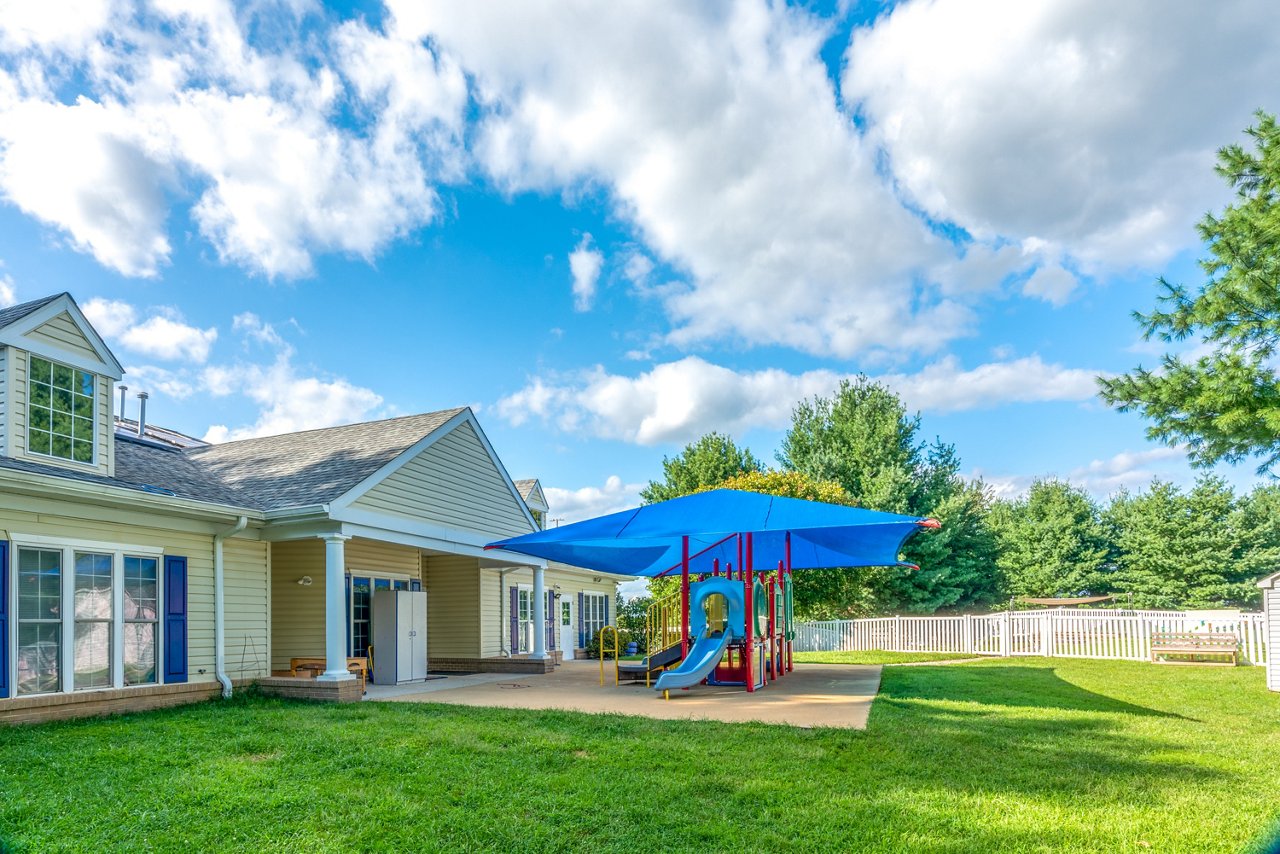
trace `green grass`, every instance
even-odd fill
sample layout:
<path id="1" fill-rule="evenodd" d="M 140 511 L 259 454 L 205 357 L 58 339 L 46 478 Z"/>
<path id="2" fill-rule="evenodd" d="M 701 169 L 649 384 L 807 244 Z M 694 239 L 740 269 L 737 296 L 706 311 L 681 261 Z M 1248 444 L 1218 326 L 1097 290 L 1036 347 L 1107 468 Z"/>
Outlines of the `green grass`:
<path id="1" fill-rule="evenodd" d="M 254 699 L 108 719 L 0 730 L 0 833 L 15 851 L 164 849 L 233 851 L 514 850 L 628 851 L 675 850 L 1236 852 L 1255 844 L 1280 815 L 1280 695 L 1266 692 L 1260 668 L 1159 667 L 1141 663 L 1019 659 L 955 666 L 886 668 L 867 732 L 858 732 L 404 704 L 327 706 Z"/>
<path id="2" fill-rule="evenodd" d="M 795 662 L 867 665 L 888 665 L 919 662 L 952 661 L 971 659 L 977 657 L 957 653 L 903 652 L 875 651 L 839 652 L 795 652 Z"/>

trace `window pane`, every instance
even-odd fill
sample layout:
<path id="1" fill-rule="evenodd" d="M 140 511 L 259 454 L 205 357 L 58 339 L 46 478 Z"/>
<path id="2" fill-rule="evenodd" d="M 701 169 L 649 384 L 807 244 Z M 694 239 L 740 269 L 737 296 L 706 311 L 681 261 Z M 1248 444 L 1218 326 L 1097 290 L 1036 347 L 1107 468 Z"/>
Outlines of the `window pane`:
<path id="1" fill-rule="evenodd" d="M 51 438 L 48 432 L 32 427 L 29 432 L 28 443 L 28 448 L 31 453 L 49 455 L 51 447 Z"/>
<path id="2" fill-rule="evenodd" d="M 34 382 L 31 385 L 31 394 L 30 405 L 47 408 L 51 406 L 52 395 L 50 386 L 46 383 Z"/>
<path id="3" fill-rule="evenodd" d="M 80 619 L 110 620 L 113 611 L 112 580 L 112 556 L 103 554 L 77 554 L 75 560 L 75 618 Z"/>
<path id="4" fill-rule="evenodd" d="M 73 386 L 73 370 L 69 367 L 64 365 L 53 363 L 53 381 L 52 383 L 56 390 L 60 389 L 65 390 L 69 393 Z"/>
<path id="5" fill-rule="evenodd" d="M 29 410 L 29 417 L 28 426 L 32 429 L 38 429 L 47 431 L 50 427 L 51 421 L 51 412 L 48 407 L 36 406 L 32 406 Z"/>
<path id="6" fill-rule="evenodd" d="M 72 443 L 70 438 L 55 433 L 52 438 L 50 454 L 55 457 L 66 459 L 70 459 L 72 455 L 71 445 Z"/>
<path id="7" fill-rule="evenodd" d="M 77 690 L 112 686 L 111 669 L 110 623 L 106 621 L 92 621 L 90 622 L 77 622 L 75 626 L 75 635 L 74 658 L 75 663 L 74 686 Z"/>
<path id="8" fill-rule="evenodd" d="M 142 558 L 126 556 L 124 564 L 124 620 L 155 620 L 158 615 L 157 560 L 153 558 Z"/>
<path id="9" fill-rule="evenodd" d="M 148 684 L 156 682 L 156 624 L 152 622 L 125 623 L 124 630 L 124 681 L 126 685 Z"/>
<path id="10" fill-rule="evenodd" d="M 93 443 L 84 441 L 73 441 L 73 459 L 78 462 L 89 463 L 93 462 Z"/>
<path id="11" fill-rule="evenodd" d="M 92 400 L 94 393 L 94 380 L 93 375 L 82 371 L 77 371 L 75 391 L 79 394 Z"/>
<path id="12" fill-rule="evenodd" d="M 70 437 L 72 433 L 72 420 L 73 416 L 68 412 L 63 412 L 58 410 L 55 403 L 55 407 L 51 413 L 51 421 L 50 426 L 53 433 L 60 436 Z"/>
<path id="13" fill-rule="evenodd" d="M 61 413 L 68 414 L 72 412 L 73 404 L 73 396 L 70 390 L 55 386 L 52 395 L 52 408 L 55 413 Z"/>
<path id="14" fill-rule="evenodd" d="M 52 378 L 52 363 L 38 357 L 32 356 L 30 360 L 30 380 L 39 382 L 50 383 Z"/>
<path id="15" fill-rule="evenodd" d="M 79 440 L 86 440 L 91 441 L 93 437 L 93 423 L 91 418 L 75 417 L 73 421 L 73 438 Z"/>
<path id="16" fill-rule="evenodd" d="M 20 623 L 18 629 L 18 645 L 16 653 L 16 687 L 18 695 L 54 692 L 61 689 L 60 664 L 61 649 L 60 642 L 61 626 L 56 623 Z"/>
<path id="17" fill-rule="evenodd" d="M 61 552 L 23 549 L 19 551 L 18 592 L 18 620 L 59 620 L 61 613 L 61 577 L 59 564 L 61 557 Z"/>
<path id="18" fill-rule="evenodd" d="M 93 398 L 77 394 L 74 398 L 74 414 L 79 417 L 92 419 L 93 413 Z"/>

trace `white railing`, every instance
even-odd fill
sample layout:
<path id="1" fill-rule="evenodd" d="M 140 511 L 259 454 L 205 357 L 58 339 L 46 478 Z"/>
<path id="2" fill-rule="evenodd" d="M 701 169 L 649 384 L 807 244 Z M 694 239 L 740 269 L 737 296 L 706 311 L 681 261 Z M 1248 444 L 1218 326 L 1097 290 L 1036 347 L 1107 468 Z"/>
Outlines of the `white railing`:
<path id="1" fill-rule="evenodd" d="M 1150 660 L 1150 640 L 1153 632 L 1188 631 L 1233 633 L 1239 638 L 1242 661 L 1263 666 L 1267 659 L 1265 619 L 1262 614 L 1244 614 L 1226 620 L 1204 620 L 1181 612 L 1060 609 L 1047 611 L 994 613 L 989 615 L 888 617 L 848 620 L 798 622 L 795 651 L 858 651 L 873 650 L 1007 656 L 1034 656 L 1140 660 Z"/>

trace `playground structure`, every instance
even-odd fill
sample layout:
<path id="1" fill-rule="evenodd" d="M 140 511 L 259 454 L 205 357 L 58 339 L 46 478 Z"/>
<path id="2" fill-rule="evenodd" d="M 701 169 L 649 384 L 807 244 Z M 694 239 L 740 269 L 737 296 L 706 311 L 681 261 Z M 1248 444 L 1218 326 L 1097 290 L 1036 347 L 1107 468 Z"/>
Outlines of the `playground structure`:
<path id="1" fill-rule="evenodd" d="M 704 682 L 714 685 L 742 685 L 749 694 L 793 670 L 792 647 L 795 638 L 793 572 L 798 569 L 895 565 L 916 568 L 897 559 L 902 542 L 922 528 L 940 527 L 937 521 L 823 503 L 731 490 L 714 490 L 489 544 L 486 549 L 504 549 L 619 575 L 680 578 L 679 594 L 653 604 L 646 616 L 646 656 L 639 662 L 620 662 L 618 628 L 606 625 L 598 634 L 602 686 L 607 635 L 613 634 L 615 685 L 623 674 L 644 680 L 669 698 L 672 689 L 687 689 Z"/>

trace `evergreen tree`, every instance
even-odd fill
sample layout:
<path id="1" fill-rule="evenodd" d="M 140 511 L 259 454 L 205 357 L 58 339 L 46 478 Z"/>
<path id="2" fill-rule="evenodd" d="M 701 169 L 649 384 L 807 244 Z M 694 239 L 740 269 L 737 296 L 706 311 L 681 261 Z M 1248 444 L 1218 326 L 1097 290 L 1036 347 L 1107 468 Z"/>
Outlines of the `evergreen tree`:
<path id="1" fill-rule="evenodd" d="M 1058 480 L 1036 480 L 1025 497 L 1011 502 L 998 502 L 989 518 L 998 544 L 997 562 L 1005 595 L 1048 597 L 1094 595 L 1109 592 L 1108 566 L 1109 548 L 1099 509 L 1083 489 Z"/>
<path id="2" fill-rule="evenodd" d="M 1272 470 L 1280 459 L 1280 380 L 1275 359 L 1280 342 L 1280 129 L 1274 116 L 1259 112 L 1257 124 L 1246 131 L 1253 141 L 1253 152 L 1237 144 L 1219 150 L 1216 170 L 1236 191 L 1236 200 L 1218 216 L 1207 214 L 1198 226 L 1210 256 L 1200 263 L 1208 279 L 1193 297 L 1185 287 L 1160 279 L 1159 306 L 1149 314 L 1135 314 L 1145 336 L 1169 342 L 1200 338 L 1212 351 L 1192 362 L 1167 354 L 1159 371 L 1138 368 L 1123 376 L 1099 379 L 1103 399 L 1123 411 L 1137 410 L 1152 422 L 1147 435 L 1173 445 L 1187 443 L 1193 461 L 1204 466 L 1219 461 L 1238 462 L 1255 455 L 1261 457 L 1260 472 Z"/>

